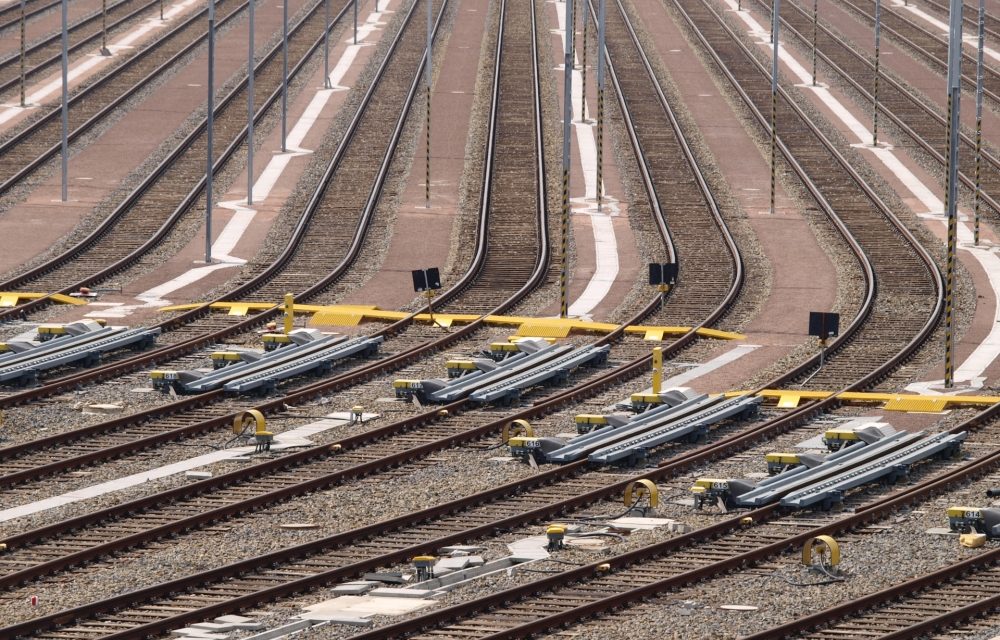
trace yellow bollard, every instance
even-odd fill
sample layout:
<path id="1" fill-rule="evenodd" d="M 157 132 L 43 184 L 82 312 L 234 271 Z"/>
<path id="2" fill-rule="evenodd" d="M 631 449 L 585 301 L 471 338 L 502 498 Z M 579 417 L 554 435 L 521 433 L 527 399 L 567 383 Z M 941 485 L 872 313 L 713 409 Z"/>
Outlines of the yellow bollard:
<path id="1" fill-rule="evenodd" d="M 294 297 L 292 293 L 286 293 L 284 297 L 284 333 L 287 334 L 293 330 L 294 326 Z"/>
<path id="2" fill-rule="evenodd" d="M 661 392 L 662 378 L 663 360 L 662 349 L 656 346 L 653 350 L 653 373 L 652 392 L 657 395 Z"/>

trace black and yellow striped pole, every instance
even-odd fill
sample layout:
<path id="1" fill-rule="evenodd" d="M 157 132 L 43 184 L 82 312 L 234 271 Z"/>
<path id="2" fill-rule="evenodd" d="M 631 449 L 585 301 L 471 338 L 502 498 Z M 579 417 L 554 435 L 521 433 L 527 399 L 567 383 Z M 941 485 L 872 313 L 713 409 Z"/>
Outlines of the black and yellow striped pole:
<path id="1" fill-rule="evenodd" d="M 597 160 L 596 187 L 597 207 L 600 212 L 603 200 L 603 142 L 605 71 L 605 0 L 599 0 L 598 26 L 597 75 L 598 93 L 597 142 Z"/>
<path id="2" fill-rule="evenodd" d="M 566 0 L 565 29 L 564 84 L 562 183 L 560 259 L 560 317 L 564 318 L 568 316 L 567 286 L 568 274 L 569 194 L 570 156 L 570 134 L 572 115 L 572 77 L 574 45 L 573 41 L 574 21 L 573 4 L 574 0 Z"/>
<path id="3" fill-rule="evenodd" d="M 976 139 L 974 211 L 974 244 L 978 245 L 980 240 L 981 175 L 982 149 L 982 112 L 984 73 L 984 45 L 985 13 L 984 0 L 980 0 L 978 11 L 978 46 L 977 69 L 976 104 Z"/>
<path id="4" fill-rule="evenodd" d="M 963 0 L 950 0 L 950 18 L 948 77 L 948 153 L 945 207 L 947 218 L 947 244 L 945 298 L 945 363 L 944 384 L 945 388 L 952 388 L 954 384 L 953 358 L 954 344 L 954 270 L 957 230 L 957 193 L 958 143 L 960 108 L 960 97 Z"/>
<path id="5" fill-rule="evenodd" d="M 582 59 L 581 63 L 582 85 L 580 101 L 581 103 L 581 118 L 580 122 L 586 122 L 586 97 L 587 75 L 587 37 L 588 33 L 587 22 L 587 12 L 583 5 L 580 12 L 582 25 L 582 36 L 581 53 Z"/>
<path id="6" fill-rule="evenodd" d="M 772 66 L 771 91 L 772 97 L 770 130 L 771 136 L 770 163 L 771 167 L 770 184 L 770 213 L 775 214 L 776 188 L 776 121 L 778 74 L 779 30 L 780 10 L 780 0 L 773 0 L 771 34 L 772 32 Z"/>
<path id="7" fill-rule="evenodd" d="M 107 0 L 102 0 L 102 46 L 100 50 L 101 55 L 110 57 L 111 53 L 107 45 Z"/>
<path id="8" fill-rule="evenodd" d="M 25 108 L 26 104 L 25 69 L 26 43 L 25 14 L 25 4 L 26 0 L 21 0 L 20 5 L 20 106 Z"/>
<path id="9" fill-rule="evenodd" d="M 881 0 L 876 0 L 875 13 L 875 29 L 874 27 L 875 41 L 874 76 L 873 101 L 873 146 L 878 146 L 878 127 L 879 105 L 878 97 L 880 73 L 880 39 L 881 17 Z"/>
<path id="10" fill-rule="evenodd" d="M 432 1 L 427 0 L 427 23 L 425 69 L 426 93 L 425 151 L 425 208 L 430 208 L 430 164 L 431 154 L 430 150 L 431 136 L 430 130 L 431 124 L 431 94 L 432 72 Z"/>
<path id="11" fill-rule="evenodd" d="M 818 23 L 818 0 L 814 0 L 813 11 L 812 51 L 812 85 L 816 87 L 817 79 L 817 45 Z"/>

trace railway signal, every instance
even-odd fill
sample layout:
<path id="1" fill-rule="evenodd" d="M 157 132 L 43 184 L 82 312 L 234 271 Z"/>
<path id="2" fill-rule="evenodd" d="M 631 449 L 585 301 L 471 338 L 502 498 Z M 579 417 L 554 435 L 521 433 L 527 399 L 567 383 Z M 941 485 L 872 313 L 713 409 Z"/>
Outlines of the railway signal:
<path id="1" fill-rule="evenodd" d="M 665 295 L 669 288 L 676 283 L 678 272 L 678 265 L 675 263 L 648 263 L 649 275 L 649 285 L 657 286 L 660 294 L 661 311 L 665 302 Z"/>
<path id="2" fill-rule="evenodd" d="M 948 70 L 947 80 L 948 90 L 948 164 L 945 205 L 947 220 L 947 244 L 945 298 L 945 363 L 944 386 L 949 389 L 953 387 L 953 325 L 954 265 L 956 248 L 957 224 L 957 183 L 958 143 L 961 85 L 962 16 L 964 4 L 962 0 L 950 0 L 950 15 Z"/>
<path id="3" fill-rule="evenodd" d="M 815 312 L 809 312 L 808 335 L 815 336 L 819 339 L 821 347 L 820 354 L 820 368 L 823 364 L 825 351 L 828 338 L 839 336 L 839 314 L 835 313 Z"/>
<path id="4" fill-rule="evenodd" d="M 432 325 L 434 322 L 433 317 L 432 300 L 434 295 L 434 291 L 442 288 L 439 269 L 437 268 L 411 270 L 414 291 L 422 294 L 427 297 L 428 303 L 428 313 L 430 314 Z"/>

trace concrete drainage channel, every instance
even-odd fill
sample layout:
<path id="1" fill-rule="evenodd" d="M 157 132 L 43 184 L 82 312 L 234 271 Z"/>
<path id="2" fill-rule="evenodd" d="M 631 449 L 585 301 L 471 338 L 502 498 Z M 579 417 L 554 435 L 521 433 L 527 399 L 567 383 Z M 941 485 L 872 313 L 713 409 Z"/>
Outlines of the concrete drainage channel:
<path id="1" fill-rule="evenodd" d="M 256 635 L 244 636 L 242 640 L 275 640 L 312 628 L 329 625 L 370 626 L 375 615 L 399 616 L 408 614 L 435 604 L 436 599 L 475 580 L 481 580 L 500 573 L 510 573 L 523 566 L 549 558 L 550 535 L 540 535 L 520 539 L 508 545 L 511 555 L 487 561 L 479 554 L 485 549 L 475 546 L 455 546 L 440 548 L 441 557 L 425 556 L 414 558 L 414 574 L 386 573 L 365 574 L 364 579 L 338 585 L 330 590 L 333 598 L 305 607 L 298 620 L 265 631 L 263 623 L 239 616 L 223 616 L 212 622 L 198 623 L 172 633 L 179 640 L 228 640 L 232 631 L 261 630 Z M 664 526 L 683 533 L 685 525 L 674 520 L 631 516 L 609 521 L 607 528 L 584 533 L 579 525 L 563 525 L 565 545 L 601 551 L 602 547 L 597 536 L 615 536 L 615 531 L 652 529 Z M 393 583 L 401 585 L 414 578 L 419 581 L 400 586 L 385 586 Z"/>

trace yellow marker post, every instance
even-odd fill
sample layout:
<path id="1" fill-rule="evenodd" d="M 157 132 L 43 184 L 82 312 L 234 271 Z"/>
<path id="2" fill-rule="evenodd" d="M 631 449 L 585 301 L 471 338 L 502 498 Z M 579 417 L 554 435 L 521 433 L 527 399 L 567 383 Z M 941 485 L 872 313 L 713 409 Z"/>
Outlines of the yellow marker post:
<path id="1" fill-rule="evenodd" d="M 286 293 L 284 297 L 284 333 L 287 334 L 293 330 L 294 326 L 294 297 L 292 293 Z"/>
<path id="2" fill-rule="evenodd" d="M 652 392 L 657 395 L 661 392 L 663 360 L 662 349 L 656 346 L 653 350 L 653 371 Z"/>

